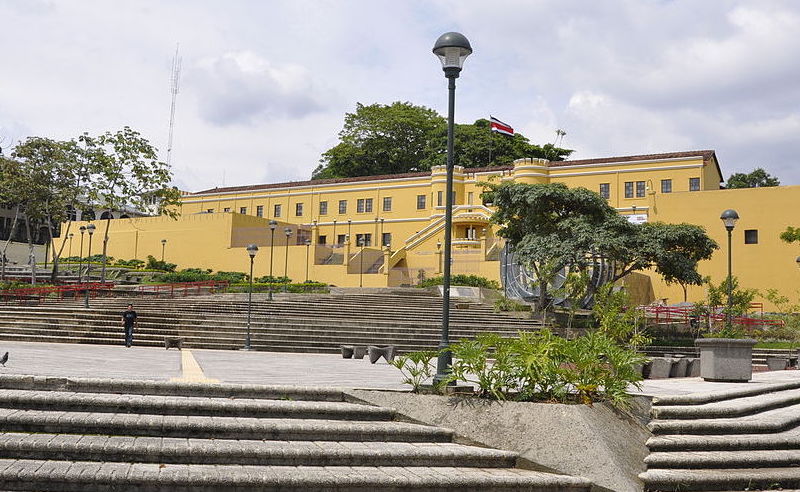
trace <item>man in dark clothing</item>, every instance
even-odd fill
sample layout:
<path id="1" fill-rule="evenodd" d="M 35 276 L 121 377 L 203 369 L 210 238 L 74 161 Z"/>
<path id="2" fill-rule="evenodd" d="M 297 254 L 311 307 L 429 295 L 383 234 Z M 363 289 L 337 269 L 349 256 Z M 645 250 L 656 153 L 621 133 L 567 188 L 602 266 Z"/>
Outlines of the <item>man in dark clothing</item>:
<path id="1" fill-rule="evenodd" d="M 129 304 L 126 310 L 122 314 L 122 323 L 124 327 L 125 331 L 125 343 L 126 347 L 130 348 L 132 344 L 133 331 L 135 323 L 136 323 L 137 315 L 136 311 L 133 309 L 133 305 Z"/>

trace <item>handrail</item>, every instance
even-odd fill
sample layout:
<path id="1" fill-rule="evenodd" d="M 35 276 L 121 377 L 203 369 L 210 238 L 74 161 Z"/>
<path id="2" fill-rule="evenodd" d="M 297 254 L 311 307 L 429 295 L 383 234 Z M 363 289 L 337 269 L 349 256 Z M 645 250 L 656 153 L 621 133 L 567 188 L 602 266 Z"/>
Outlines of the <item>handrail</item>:
<path id="1" fill-rule="evenodd" d="M 693 321 L 699 321 L 700 317 L 708 321 L 725 321 L 726 319 L 724 312 L 707 313 L 700 315 L 696 314 L 694 306 L 640 306 L 636 309 L 642 310 L 647 318 L 655 318 L 655 324 L 664 323 L 689 323 Z M 785 320 L 764 318 L 755 318 L 747 316 L 738 316 L 731 319 L 733 323 L 748 326 L 785 326 Z M 763 315 L 763 303 L 750 303 L 750 309 L 760 309 Z"/>
<path id="2" fill-rule="evenodd" d="M 66 293 L 73 293 L 73 298 L 79 293 L 84 293 L 88 291 L 90 295 L 96 295 L 100 292 L 107 292 L 113 290 L 114 283 L 105 283 L 95 282 L 93 283 L 86 283 L 56 286 L 36 287 L 30 287 L 15 289 L 0 290 L 0 297 L 5 303 L 15 300 L 19 301 L 24 300 L 35 300 L 39 302 L 44 298 L 54 296 L 60 300 L 64 298 Z"/>

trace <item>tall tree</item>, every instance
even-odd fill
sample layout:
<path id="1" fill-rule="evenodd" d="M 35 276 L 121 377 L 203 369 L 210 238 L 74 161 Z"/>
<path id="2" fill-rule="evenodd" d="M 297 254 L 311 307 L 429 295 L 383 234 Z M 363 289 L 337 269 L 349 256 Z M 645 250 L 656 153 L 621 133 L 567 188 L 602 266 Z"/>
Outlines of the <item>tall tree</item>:
<path id="1" fill-rule="evenodd" d="M 13 238 L 19 220 L 22 198 L 20 191 L 24 185 L 20 163 L 15 160 L 6 158 L 0 156 L 0 204 L 10 207 L 14 210 L 14 216 L 9 230 L 9 234 L 3 245 L 0 255 L 0 281 L 5 281 L 8 248 Z"/>
<path id="2" fill-rule="evenodd" d="M 757 168 L 749 173 L 735 173 L 730 176 L 726 183 L 726 188 L 730 189 L 764 187 L 772 187 L 779 186 L 780 182 L 778 178 L 770 175 L 762 168 Z"/>

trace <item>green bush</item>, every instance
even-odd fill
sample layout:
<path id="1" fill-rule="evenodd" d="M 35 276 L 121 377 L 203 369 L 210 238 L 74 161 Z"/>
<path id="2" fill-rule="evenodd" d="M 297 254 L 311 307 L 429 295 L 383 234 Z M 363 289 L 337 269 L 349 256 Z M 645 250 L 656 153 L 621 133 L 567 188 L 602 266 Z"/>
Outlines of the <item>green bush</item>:
<path id="1" fill-rule="evenodd" d="M 217 281 L 225 281 L 231 283 L 238 283 L 247 281 L 249 277 L 246 273 L 238 272 L 227 272 L 222 271 L 214 273 L 211 277 L 211 279 Z"/>
<path id="2" fill-rule="evenodd" d="M 188 269 L 186 270 L 182 270 L 178 272 L 170 272 L 158 274 L 153 277 L 156 282 L 171 283 L 199 282 L 213 280 L 211 274 L 199 272 L 194 269 Z"/>
<path id="3" fill-rule="evenodd" d="M 422 351 L 412 352 L 402 356 L 398 356 L 390 362 L 393 366 L 400 370 L 403 377 L 403 383 L 411 385 L 413 392 L 418 392 L 420 387 L 423 383 L 431 378 L 435 370 L 433 360 L 438 352 L 432 350 L 430 351 Z"/>
<path id="4" fill-rule="evenodd" d="M 119 259 L 113 264 L 116 266 L 127 267 L 135 269 L 141 269 L 145 264 L 144 260 L 135 259 L 127 260 Z"/>
<path id="5" fill-rule="evenodd" d="M 495 312 L 528 312 L 532 310 L 531 306 L 527 304 L 505 297 L 499 297 L 493 304 Z"/>
<path id="6" fill-rule="evenodd" d="M 462 286 L 481 287 L 489 289 L 500 290 L 499 282 L 475 275 L 467 275 L 459 274 L 451 276 L 451 285 L 456 286 Z M 421 277 L 417 285 L 417 286 L 423 288 L 440 285 L 443 285 L 443 277 L 439 276 L 426 279 Z"/>
<path id="7" fill-rule="evenodd" d="M 609 283 L 600 287 L 595 294 L 595 301 L 592 314 L 597 325 L 598 330 L 617 342 L 635 348 L 651 344 L 652 339 L 647 335 L 645 328 L 645 319 L 642 312 L 637 309 L 626 290 L 614 290 L 613 284 Z"/>
<path id="8" fill-rule="evenodd" d="M 302 283 L 291 284 L 281 283 L 253 283 L 253 292 L 262 293 L 271 291 L 276 292 L 303 293 L 328 293 L 330 290 L 328 285 L 320 282 L 306 282 Z M 228 292 L 235 292 L 240 293 L 249 291 L 250 286 L 247 282 L 233 284 L 228 286 Z"/>
<path id="9" fill-rule="evenodd" d="M 150 270 L 159 270 L 167 272 L 174 272 L 177 266 L 176 264 L 170 263 L 163 261 L 158 260 L 154 257 L 152 255 L 148 255 L 147 260 L 146 268 Z"/>
<path id="10" fill-rule="evenodd" d="M 264 277 L 255 278 L 254 281 L 260 283 L 270 284 L 279 283 L 277 284 L 291 283 L 291 279 L 287 276 L 275 277 L 267 275 L 269 276 L 262 276 Z"/>

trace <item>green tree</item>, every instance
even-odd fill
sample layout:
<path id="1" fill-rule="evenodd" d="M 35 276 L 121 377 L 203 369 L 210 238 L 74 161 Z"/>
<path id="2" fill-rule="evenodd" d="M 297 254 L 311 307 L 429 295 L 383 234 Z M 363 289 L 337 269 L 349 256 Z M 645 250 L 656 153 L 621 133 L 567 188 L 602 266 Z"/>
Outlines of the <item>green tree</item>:
<path id="1" fill-rule="evenodd" d="M 778 178 L 770 175 L 762 168 L 757 168 L 749 173 L 735 173 L 730 176 L 726 183 L 726 188 L 730 189 L 764 187 L 772 187 L 779 186 L 780 182 Z"/>
<path id="2" fill-rule="evenodd" d="M 795 243 L 800 243 L 800 227 L 787 226 L 787 229 L 780 234 L 779 238 L 783 241 L 790 244 Z"/>
<path id="3" fill-rule="evenodd" d="M 114 133 L 108 132 L 96 137 L 85 134 L 78 138 L 84 147 L 84 154 L 87 158 L 90 172 L 89 199 L 99 204 L 108 212 L 103 237 L 103 257 L 106 257 L 112 211 L 131 207 L 143 210 L 148 207 L 150 198 L 155 198 L 158 208 L 157 212 L 174 218 L 178 215 L 175 206 L 180 203 L 180 191 L 170 185 L 172 174 L 169 166 L 157 159 L 156 149 L 139 133 L 127 126 Z M 102 262 L 101 281 L 105 280 L 106 261 Z"/>
<path id="4" fill-rule="evenodd" d="M 24 183 L 21 175 L 22 171 L 20 164 L 18 161 L 0 156 L 0 203 L 13 208 L 14 214 L 8 237 L 4 243 L 0 255 L 0 281 L 5 281 L 7 251 L 17 226 L 20 215 L 21 201 L 21 197 L 20 190 Z"/>

